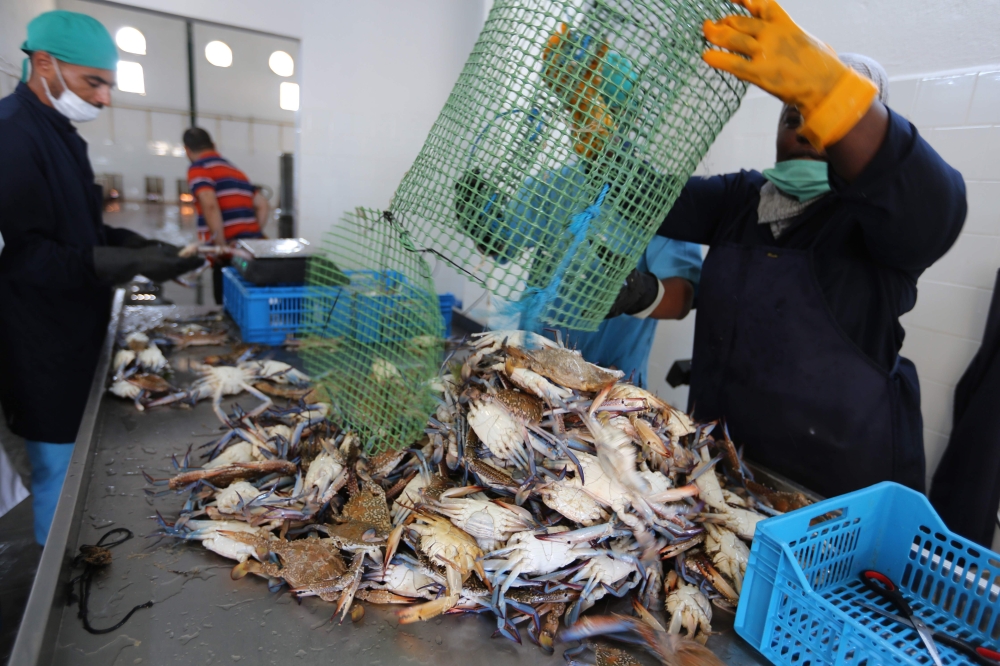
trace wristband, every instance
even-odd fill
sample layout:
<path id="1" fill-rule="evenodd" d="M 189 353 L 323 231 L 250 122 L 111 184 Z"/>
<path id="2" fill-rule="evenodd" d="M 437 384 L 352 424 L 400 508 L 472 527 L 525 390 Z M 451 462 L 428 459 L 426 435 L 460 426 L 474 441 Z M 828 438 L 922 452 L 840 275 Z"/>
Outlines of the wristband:
<path id="1" fill-rule="evenodd" d="M 664 298 L 665 292 L 664 286 L 661 280 L 657 279 L 658 291 L 656 297 L 650 306 L 643 310 L 630 316 L 642 319 L 648 318 L 656 309 Z"/>
<path id="2" fill-rule="evenodd" d="M 817 150 L 822 150 L 826 147 L 837 142 L 849 133 L 866 114 L 878 93 L 878 89 L 875 84 L 852 69 L 848 67 L 846 73 L 839 79 L 830 92 L 816 108 L 809 113 L 800 132 Z"/>

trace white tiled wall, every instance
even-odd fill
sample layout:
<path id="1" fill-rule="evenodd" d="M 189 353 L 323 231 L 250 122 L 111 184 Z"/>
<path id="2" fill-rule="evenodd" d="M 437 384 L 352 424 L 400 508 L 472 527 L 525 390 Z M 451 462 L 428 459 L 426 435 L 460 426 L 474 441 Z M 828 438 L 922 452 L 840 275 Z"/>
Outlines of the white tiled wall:
<path id="1" fill-rule="evenodd" d="M 907 333 L 902 353 L 916 363 L 920 375 L 929 479 L 939 462 L 950 432 L 954 388 L 978 348 L 983 334 L 996 273 L 1000 265 L 1000 65 L 990 65 L 968 70 L 930 73 L 891 80 L 889 106 L 910 119 L 933 147 L 964 176 L 967 186 L 969 212 L 963 232 L 951 250 L 920 277 L 917 307 L 901 319 Z M 745 168 L 761 169 L 773 164 L 775 135 L 780 103 L 755 89 L 719 137 L 699 170 L 705 173 L 723 173 Z M 662 378 L 674 358 L 689 358 L 693 319 L 661 324 L 653 354 L 660 368 L 650 374 L 661 394 L 684 404 L 687 392 L 669 390 Z"/>

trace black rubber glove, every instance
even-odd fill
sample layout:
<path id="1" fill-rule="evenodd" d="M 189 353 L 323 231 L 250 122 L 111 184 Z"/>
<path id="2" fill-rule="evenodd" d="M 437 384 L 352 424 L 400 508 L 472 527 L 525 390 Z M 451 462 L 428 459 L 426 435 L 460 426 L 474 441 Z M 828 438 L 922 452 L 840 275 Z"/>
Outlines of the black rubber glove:
<path id="1" fill-rule="evenodd" d="M 643 311 L 653 304 L 659 294 L 660 282 L 657 276 L 634 269 L 626 278 L 625 283 L 618 295 L 611 309 L 604 319 L 609 319 L 624 314 L 635 314 Z"/>
<path id="2" fill-rule="evenodd" d="M 204 261 L 201 257 L 178 257 L 175 249 L 171 251 L 158 245 L 151 245 L 139 248 L 96 246 L 93 251 L 94 268 L 99 280 L 103 283 L 112 285 L 126 282 L 139 273 L 156 282 L 161 282 L 169 280 L 200 267 Z"/>
<path id="3" fill-rule="evenodd" d="M 128 229 L 113 227 L 108 227 L 107 230 L 108 241 L 109 245 L 116 247 L 136 249 L 151 247 L 158 247 L 166 254 L 173 256 L 177 255 L 181 248 L 161 241 L 150 239 Z"/>

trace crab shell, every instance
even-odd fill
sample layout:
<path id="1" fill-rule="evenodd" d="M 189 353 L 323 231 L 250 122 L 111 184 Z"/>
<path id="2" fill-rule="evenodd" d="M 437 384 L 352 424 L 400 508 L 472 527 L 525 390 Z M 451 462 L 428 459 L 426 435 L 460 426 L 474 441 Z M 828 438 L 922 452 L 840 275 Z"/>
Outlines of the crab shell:
<path id="1" fill-rule="evenodd" d="M 134 399 L 143 391 L 138 386 L 126 380 L 117 380 L 112 383 L 108 390 L 114 395 L 127 399 Z"/>
<path id="2" fill-rule="evenodd" d="M 326 593 L 327 589 L 335 588 L 348 571 L 339 550 L 329 539 L 309 538 L 287 541 L 283 539 L 266 539 L 256 535 L 243 533 L 233 533 L 227 536 L 251 546 L 254 550 L 254 556 L 261 564 L 248 570 L 268 577 L 281 578 L 293 588 L 305 588 L 297 591 L 303 596 L 316 594 L 327 601 L 336 600 L 339 595 Z M 269 556 L 272 552 L 280 558 L 280 565 L 273 562 Z M 323 591 L 314 591 L 309 588 L 322 588 Z"/>
<path id="3" fill-rule="evenodd" d="M 427 557 L 440 566 L 454 565 L 461 575 L 463 581 L 469 577 L 477 559 L 483 557 L 483 552 L 473 537 L 454 526 L 446 518 L 430 515 L 419 515 L 416 522 L 409 527 L 420 536 L 420 549 Z"/>
<path id="4" fill-rule="evenodd" d="M 604 507 L 613 507 L 617 504 L 621 505 L 625 502 L 628 492 L 626 488 L 610 475 L 606 473 L 597 457 L 586 453 L 578 452 L 576 456 L 584 471 L 584 477 L 585 483 L 581 483 L 578 477 L 574 476 L 561 482 L 564 485 L 580 489 Z M 570 471 L 575 469 L 572 464 L 567 462 L 566 466 Z"/>
<path id="5" fill-rule="evenodd" d="M 401 563 L 390 563 L 380 575 L 373 579 L 368 585 L 376 589 L 388 591 L 395 594 L 407 597 L 432 599 L 436 596 L 437 582 L 425 574 Z"/>
<path id="6" fill-rule="evenodd" d="M 255 461 L 253 445 L 245 441 L 241 441 L 227 447 L 216 457 L 203 465 L 203 469 L 212 469 L 225 466 L 236 463 L 247 463 Z"/>
<path id="7" fill-rule="evenodd" d="M 575 545 L 560 542 L 538 540 L 534 531 L 523 531 L 515 534 L 508 540 L 507 547 L 514 547 L 514 551 L 508 556 L 508 562 L 513 563 L 511 568 L 518 567 L 520 574 L 537 575 L 546 574 L 564 568 L 578 559 L 581 555 Z M 568 531 L 566 527 L 555 527 L 548 530 L 549 534 Z"/>
<path id="8" fill-rule="evenodd" d="M 721 512 L 728 512 L 730 508 L 727 504 L 721 487 L 713 466 L 713 467 L 704 471 L 695 481 L 695 485 L 699 488 L 699 498 L 703 500 L 708 506 Z"/>
<path id="9" fill-rule="evenodd" d="M 545 505 L 572 521 L 586 526 L 590 526 L 606 522 L 609 516 L 599 503 L 589 494 L 580 488 L 562 482 L 556 481 L 537 489 L 540 498 Z"/>
<path id="10" fill-rule="evenodd" d="M 668 594 L 665 603 L 665 608 L 671 617 L 669 633 L 679 633 L 682 627 L 688 637 L 693 639 L 699 630 L 707 634 L 711 632 L 712 609 L 710 601 L 694 586 L 679 580 L 678 587 Z"/>
<path id="11" fill-rule="evenodd" d="M 498 402 L 474 400 L 470 406 L 467 418 L 469 425 L 494 456 L 508 462 L 516 461 L 515 451 L 524 445 L 523 427 L 507 409 Z"/>
<path id="12" fill-rule="evenodd" d="M 757 524 L 767 517 L 745 509 L 734 507 L 729 507 L 727 511 L 723 514 L 723 520 L 721 524 L 736 534 L 742 539 L 749 541 L 753 540 Z"/>
<path id="13" fill-rule="evenodd" d="M 598 391 L 622 378 L 624 373 L 618 370 L 609 370 L 585 361 L 579 352 L 561 348 L 544 347 L 536 350 L 523 350 L 509 347 L 507 351 L 508 355 L 508 362 L 517 367 L 524 367 L 566 388 L 591 392 Z"/>
<path id="14" fill-rule="evenodd" d="M 256 497 L 261 494 L 261 491 L 251 484 L 245 481 L 237 481 L 219 492 L 216 496 L 215 506 L 222 514 L 238 514 L 241 510 L 241 504 L 245 505 L 250 503 Z"/>
<path id="15" fill-rule="evenodd" d="M 323 451 L 309 465 L 303 485 L 303 492 L 307 494 L 314 488 L 320 497 L 327 493 L 334 481 L 344 469 L 343 463 L 339 456 Z"/>
<path id="16" fill-rule="evenodd" d="M 229 535 L 224 535 L 219 532 L 242 533 L 259 536 L 261 530 L 242 521 L 226 520 L 219 521 L 209 520 L 188 520 L 184 527 L 192 530 L 198 537 L 203 547 L 221 556 L 242 562 L 254 555 L 256 551 L 253 546 L 242 541 L 234 539 Z"/>
<path id="17" fill-rule="evenodd" d="M 429 486 L 435 479 L 440 477 L 432 476 L 428 478 L 425 474 L 419 473 L 412 478 L 406 485 L 390 509 L 390 514 L 393 525 L 398 525 L 409 516 L 411 512 L 411 508 L 421 501 L 421 491 Z"/>
<path id="18" fill-rule="evenodd" d="M 588 608 L 595 602 L 603 598 L 607 591 L 604 585 L 614 587 L 629 576 L 638 573 L 637 565 L 612 558 L 607 555 L 600 555 L 590 559 L 584 566 L 569 582 L 585 582 L 595 578 L 597 584 L 593 589 L 589 598 L 585 600 L 584 609 Z M 641 577 L 637 576 L 627 584 L 629 589 L 638 585 Z"/>
<path id="19" fill-rule="evenodd" d="M 508 360 L 504 364 L 504 372 L 513 383 L 522 389 L 529 392 L 551 404 L 564 402 L 573 396 L 573 391 L 556 385 L 537 373 L 525 368 L 518 367 Z"/>
<path id="20" fill-rule="evenodd" d="M 131 364 L 137 358 L 137 353 L 131 349 L 119 349 L 116 353 L 113 359 L 112 366 L 117 371 Z"/>
<path id="21" fill-rule="evenodd" d="M 455 526 L 472 536 L 484 551 L 489 552 L 498 548 L 516 532 L 522 531 L 530 528 L 534 522 L 528 510 L 518 507 L 486 500 L 470 498 L 446 498 L 434 505 L 437 511 L 448 517 Z"/>
<path id="22" fill-rule="evenodd" d="M 477 351 L 489 348 L 497 350 L 503 346 L 524 349 L 534 349 L 543 347 L 560 348 L 557 343 L 543 336 L 525 330 L 501 330 L 474 334 L 472 338 L 474 339 L 473 346 Z"/>
<path id="23" fill-rule="evenodd" d="M 155 344 L 150 344 L 146 348 L 139 352 L 137 358 L 137 364 L 142 368 L 155 373 L 160 371 L 167 367 L 168 363 L 164 355 Z"/>
<path id="24" fill-rule="evenodd" d="M 750 551 L 746 544 L 732 532 L 726 528 L 709 523 L 704 523 L 707 534 L 705 541 L 705 551 L 710 556 L 718 571 L 732 581 L 736 592 L 741 593 L 743 580 L 749 559 Z"/>

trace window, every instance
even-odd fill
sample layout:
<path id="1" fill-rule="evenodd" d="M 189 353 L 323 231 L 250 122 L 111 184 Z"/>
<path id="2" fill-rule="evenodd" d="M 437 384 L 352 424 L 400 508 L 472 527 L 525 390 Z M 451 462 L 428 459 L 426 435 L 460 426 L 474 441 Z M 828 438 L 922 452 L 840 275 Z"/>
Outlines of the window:
<path id="1" fill-rule="evenodd" d="M 279 90 L 279 107 L 284 110 L 297 111 L 299 108 L 299 84 L 288 82 L 281 82 Z"/>
<path id="2" fill-rule="evenodd" d="M 117 46 L 124 52 L 141 55 L 146 55 L 146 41 L 142 32 L 135 28 L 131 27 L 123 27 L 117 31 L 115 38 Z"/>
<path id="3" fill-rule="evenodd" d="M 141 63 L 119 60 L 117 66 L 117 86 L 120 91 L 145 95 L 143 69 Z"/>
<path id="4" fill-rule="evenodd" d="M 283 51 L 276 51 L 271 54 L 268 62 L 270 69 L 276 74 L 283 77 L 289 77 L 293 75 L 294 71 L 294 60 L 289 54 Z"/>
<path id="5" fill-rule="evenodd" d="M 205 48 L 205 56 L 209 63 L 219 67 L 227 67 L 231 66 L 233 59 L 232 51 L 228 45 L 220 41 L 212 41 L 207 44 Z"/>

